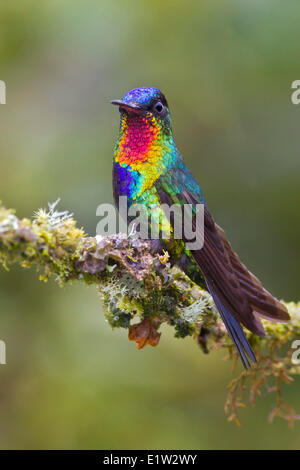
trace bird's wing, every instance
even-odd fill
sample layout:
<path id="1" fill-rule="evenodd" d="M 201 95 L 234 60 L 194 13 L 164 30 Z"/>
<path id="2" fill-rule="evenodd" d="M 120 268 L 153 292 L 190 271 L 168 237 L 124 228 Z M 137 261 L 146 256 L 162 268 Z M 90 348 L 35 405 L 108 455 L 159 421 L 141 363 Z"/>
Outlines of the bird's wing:
<path id="1" fill-rule="evenodd" d="M 242 289 L 246 296 L 253 311 L 259 315 L 268 319 L 285 322 L 291 319 L 285 306 L 269 292 L 264 288 L 260 280 L 252 273 L 248 269 L 240 260 L 237 254 L 233 250 L 229 242 L 226 237 L 224 230 L 216 224 L 219 235 L 228 254 L 231 264 L 238 279 Z"/>
<path id="2" fill-rule="evenodd" d="M 260 336 L 265 336 L 264 328 L 254 312 L 275 320 L 287 321 L 289 316 L 284 306 L 265 290 L 259 280 L 247 270 L 232 250 L 223 230 L 216 225 L 205 204 L 204 209 L 204 244 L 201 250 L 190 251 L 199 266 L 207 282 L 219 300 L 234 317 L 251 331 Z M 198 190 L 196 181 L 191 177 L 189 172 L 186 177 L 186 171 L 177 168 L 167 174 L 162 176 L 156 186 L 162 201 L 172 204 L 177 203 L 194 205 L 203 202 Z M 195 216 L 193 222 L 193 229 L 196 233 L 199 229 L 195 225 Z M 188 176 L 189 186 L 188 189 L 185 184 Z"/>

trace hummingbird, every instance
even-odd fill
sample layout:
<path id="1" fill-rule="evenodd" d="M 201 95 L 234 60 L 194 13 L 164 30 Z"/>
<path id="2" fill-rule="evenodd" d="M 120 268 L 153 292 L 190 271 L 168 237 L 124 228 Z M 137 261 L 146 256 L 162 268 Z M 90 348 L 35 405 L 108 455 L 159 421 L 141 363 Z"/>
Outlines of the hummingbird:
<path id="1" fill-rule="evenodd" d="M 257 362 L 254 352 L 243 330 L 243 326 L 256 335 L 264 337 L 265 331 L 259 317 L 280 322 L 288 322 L 290 318 L 285 306 L 263 287 L 259 279 L 248 270 L 233 250 L 222 228 L 216 224 L 209 210 L 199 185 L 185 164 L 183 158 L 174 141 L 169 106 L 164 94 L 156 87 L 140 87 L 131 90 L 125 94 L 121 100 L 114 100 L 110 102 L 120 108 L 120 128 L 114 152 L 113 165 L 113 189 L 115 202 L 118 207 L 120 196 L 126 196 L 129 206 L 142 203 L 148 210 L 159 209 L 162 205 L 189 204 L 194 208 L 197 204 L 204 204 L 204 242 L 202 248 L 194 250 L 186 249 L 186 239 L 176 240 L 171 236 L 170 240 L 156 240 L 153 244 L 155 251 L 160 252 L 166 248 L 173 263 L 177 265 L 199 285 L 205 285 L 211 296 L 245 368 L 250 368 L 252 364 Z M 165 220 L 167 216 L 161 208 L 162 223 L 174 224 L 171 219 Z M 195 217 L 195 210 L 190 217 Z"/>

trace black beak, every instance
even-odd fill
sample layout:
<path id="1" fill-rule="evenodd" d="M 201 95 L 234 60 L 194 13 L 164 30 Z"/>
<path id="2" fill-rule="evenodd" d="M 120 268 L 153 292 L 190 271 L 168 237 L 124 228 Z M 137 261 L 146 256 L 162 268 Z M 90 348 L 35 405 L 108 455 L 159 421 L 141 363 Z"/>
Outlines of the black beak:
<path id="1" fill-rule="evenodd" d="M 126 111 L 131 112 L 138 114 L 142 111 L 142 108 L 136 104 L 134 103 L 127 103 L 123 102 L 120 100 L 112 100 L 111 103 L 118 106 Z"/>

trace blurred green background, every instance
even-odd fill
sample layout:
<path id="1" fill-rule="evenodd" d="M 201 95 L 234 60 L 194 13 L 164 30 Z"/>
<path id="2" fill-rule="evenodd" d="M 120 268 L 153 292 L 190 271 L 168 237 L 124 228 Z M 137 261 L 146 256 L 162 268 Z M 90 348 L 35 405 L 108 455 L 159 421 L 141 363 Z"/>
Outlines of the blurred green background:
<path id="1" fill-rule="evenodd" d="M 161 1 L 53 0 L 49 2 L 12 0 L 0 3 L 0 78 L 7 84 L 7 104 L 0 106 L 1 199 L 7 207 L 15 207 L 19 216 L 29 216 L 37 209 L 61 196 L 60 208 L 70 210 L 91 235 L 95 235 L 97 204 L 112 201 L 111 172 L 112 151 L 119 124 L 118 111 L 108 103 L 135 86 L 157 86 L 166 93 L 172 113 L 175 138 L 190 168 L 199 181 L 215 219 L 224 227 L 234 247 L 242 258 L 276 296 L 289 300 L 300 298 L 299 277 L 299 205 L 300 193 L 299 124 L 300 108 L 291 104 L 291 82 L 300 78 L 299 40 L 300 1 L 258 0 Z M 0 270 L 0 337 L 7 343 L 7 366 L 0 366 L 0 448 L 40 448 L 159 449 L 300 448 L 300 424 L 292 431 L 279 419 L 269 426 L 267 416 L 274 405 L 275 396 L 262 397 L 255 409 L 241 410 L 242 428 L 227 423 L 223 409 L 227 384 L 233 376 L 230 364 L 223 361 L 224 351 L 204 356 L 192 340 L 176 340 L 168 329 L 164 329 L 159 347 L 137 351 L 123 330 L 112 331 L 105 321 L 96 289 L 75 284 L 60 290 L 53 282 L 46 284 L 39 282 L 37 273 L 14 268 L 8 273 Z M 300 381 L 296 380 L 293 386 L 285 389 L 287 400 L 299 410 Z"/>

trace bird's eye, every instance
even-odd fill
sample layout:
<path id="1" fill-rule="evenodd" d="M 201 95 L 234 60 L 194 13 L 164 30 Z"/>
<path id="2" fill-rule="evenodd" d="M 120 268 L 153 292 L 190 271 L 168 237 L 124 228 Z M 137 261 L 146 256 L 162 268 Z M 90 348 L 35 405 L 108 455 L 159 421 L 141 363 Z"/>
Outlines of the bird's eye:
<path id="1" fill-rule="evenodd" d="M 164 107 L 162 103 L 161 102 L 157 102 L 154 106 L 154 110 L 159 113 L 161 113 L 163 111 Z"/>

